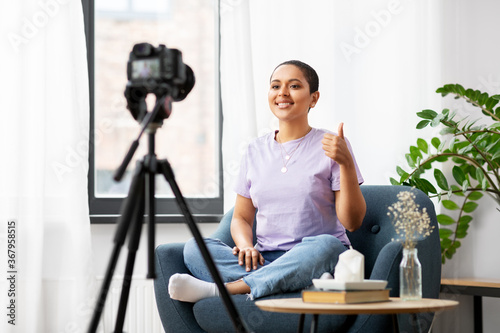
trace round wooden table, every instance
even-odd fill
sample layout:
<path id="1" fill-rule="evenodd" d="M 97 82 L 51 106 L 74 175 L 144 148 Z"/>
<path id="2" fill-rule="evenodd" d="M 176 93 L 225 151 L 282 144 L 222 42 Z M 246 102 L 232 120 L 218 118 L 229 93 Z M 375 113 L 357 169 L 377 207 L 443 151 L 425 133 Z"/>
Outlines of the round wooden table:
<path id="1" fill-rule="evenodd" d="M 452 309 L 460 304 L 457 301 L 425 298 L 417 301 L 403 301 L 398 298 L 390 298 L 390 300 L 385 302 L 379 302 L 348 304 L 304 303 L 301 298 L 291 298 L 287 299 L 273 299 L 257 301 L 255 303 L 261 310 L 273 312 L 292 313 L 302 314 L 299 324 L 299 331 L 302 331 L 305 314 L 313 314 L 313 321 L 311 325 L 311 332 L 316 332 L 317 328 L 317 315 L 324 314 L 350 315 L 367 314 L 392 314 L 397 322 L 397 314 L 408 313 L 414 316 L 418 313 L 435 312 Z M 421 327 L 418 327 L 419 332 Z"/>

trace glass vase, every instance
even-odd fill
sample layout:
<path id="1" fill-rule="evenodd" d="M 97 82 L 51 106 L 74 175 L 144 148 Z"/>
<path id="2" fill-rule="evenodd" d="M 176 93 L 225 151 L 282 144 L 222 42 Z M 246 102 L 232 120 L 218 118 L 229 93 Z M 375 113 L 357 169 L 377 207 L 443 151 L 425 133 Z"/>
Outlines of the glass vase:
<path id="1" fill-rule="evenodd" d="M 422 297 L 422 288 L 421 265 L 418 259 L 418 252 L 416 248 L 403 248 L 403 257 L 400 266 L 400 296 L 401 300 L 405 301 L 412 300 L 420 300 Z"/>

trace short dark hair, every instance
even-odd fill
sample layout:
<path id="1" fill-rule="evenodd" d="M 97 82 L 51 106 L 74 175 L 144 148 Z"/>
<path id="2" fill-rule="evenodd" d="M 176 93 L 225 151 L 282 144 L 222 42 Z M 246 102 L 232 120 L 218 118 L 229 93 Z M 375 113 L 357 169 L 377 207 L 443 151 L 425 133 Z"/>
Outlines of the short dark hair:
<path id="1" fill-rule="evenodd" d="M 316 71 L 309 65 L 301 61 L 297 60 L 288 60 L 278 65 L 273 71 L 273 74 L 275 70 L 281 66 L 286 65 L 293 65 L 297 67 L 301 70 L 307 81 L 309 85 L 311 94 L 319 90 L 319 78 Z"/>

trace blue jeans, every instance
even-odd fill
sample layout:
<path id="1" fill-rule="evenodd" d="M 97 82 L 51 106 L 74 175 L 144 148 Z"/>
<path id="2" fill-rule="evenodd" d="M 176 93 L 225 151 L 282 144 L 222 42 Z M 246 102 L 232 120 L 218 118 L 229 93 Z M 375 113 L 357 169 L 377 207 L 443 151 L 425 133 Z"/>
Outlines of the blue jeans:
<path id="1" fill-rule="evenodd" d="M 312 279 L 318 278 L 325 272 L 333 273 L 338 260 L 338 256 L 347 249 L 337 238 L 331 235 L 320 235 L 311 237 L 306 237 L 298 244 L 288 251 L 265 251 L 261 253 L 265 260 L 265 264 L 257 269 L 247 272 L 244 265 L 238 265 L 238 257 L 233 254 L 231 247 L 216 239 L 205 238 L 205 242 L 224 282 L 232 282 L 242 279 L 251 288 L 251 297 L 256 298 L 278 293 L 300 290 L 312 284 Z M 195 241 L 191 238 L 184 247 L 184 261 L 186 266 L 195 277 L 202 280 L 212 282 L 213 280 Z"/>

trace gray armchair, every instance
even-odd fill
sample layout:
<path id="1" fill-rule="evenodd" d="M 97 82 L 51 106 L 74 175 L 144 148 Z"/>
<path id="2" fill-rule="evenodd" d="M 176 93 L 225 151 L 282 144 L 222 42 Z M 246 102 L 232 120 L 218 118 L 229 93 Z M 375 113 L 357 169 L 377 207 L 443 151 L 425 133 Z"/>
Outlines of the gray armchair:
<path id="1" fill-rule="evenodd" d="M 348 235 L 354 248 L 365 255 L 365 272 L 366 278 L 378 280 L 387 280 L 391 297 L 399 297 L 399 265 L 401 261 L 401 244 L 391 241 L 396 235 L 390 218 L 387 214 L 389 206 L 396 201 L 398 192 L 411 189 L 403 186 L 375 186 L 363 185 L 361 188 L 367 204 L 367 212 L 361 228 Z M 194 304 L 171 300 L 168 294 L 168 283 L 170 276 L 176 273 L 190 273 L 183 263 L 183 242 L 157 246 L 156 253 L 157 278 L 155 282 L 155 292 L 157 305 L 162 323 L 166 332 L 180 333 L 185 332 L 234 332 L 232 323 L 220 298 L 216 297 L 204 299 Z M 436 216 L 433 204 L 425 194 L 418 190 L 412 189 L 416 195 L 416 202 L 421 208 L 426 207 L 435 229 L 431 235 L 417 244 L 419 259 L 422 265 L 423 298 L 438 298 L 439 294 L 441 273 L 440 244 Z M 242 318 L 253 332 L 296 332 L 300 315 L 265 312 L 256 307 L 253 301 L 248 299 L 246 295 L 233 295 L 233 300 Z M 355 316 L 323 315 L 319 317 L 318 332 L 392 332 L 393 322 L 390 315 L 361 315 Z M 211 237 L 220 239 L 230 245 L 234 246 L 229 229 L 232 213 L 232 210 L 223 217 L 217 230 Z M 411 322 L 409 315 L 398 315 L 400 332 L 411 332 L 415 323 Z M 418 323 L 423 331 L 427 331 L 432 323 L 433 313 L 417 314 Z M 262 299 L 300 297 L 300 291 L 263 297 Z M 306 316 L 305 326 L 310 325 L 311 316 Z"/>

